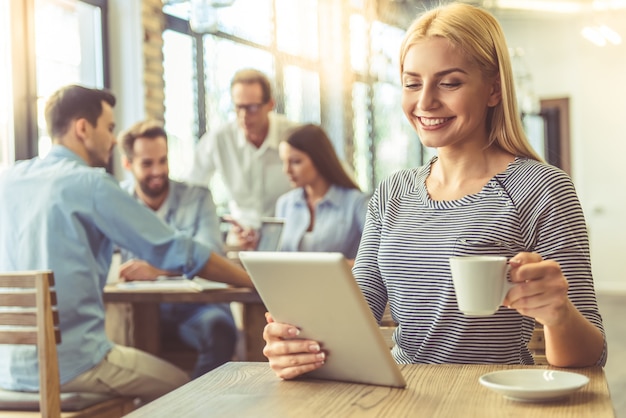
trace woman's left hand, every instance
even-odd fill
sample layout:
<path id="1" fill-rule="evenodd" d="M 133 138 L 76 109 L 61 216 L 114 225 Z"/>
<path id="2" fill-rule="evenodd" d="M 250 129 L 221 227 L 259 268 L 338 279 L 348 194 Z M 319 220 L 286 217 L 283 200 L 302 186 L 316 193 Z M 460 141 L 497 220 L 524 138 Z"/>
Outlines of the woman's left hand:
<path id="1" fill-rule="evenodd" d="M 568 283 L 562 272 L 559 264 L 555 261 L 545 260 L 537 253 L 521 252 L 509 260 L 510 270 L 510 281 L 515 284 L 509 291 L 503 303 L 504 305 L 516 310 L 523 315 L 535 318 L 538 322 L 548 326 L 558 324 L 566 317 L 573 307 L 568 297 Z"/>

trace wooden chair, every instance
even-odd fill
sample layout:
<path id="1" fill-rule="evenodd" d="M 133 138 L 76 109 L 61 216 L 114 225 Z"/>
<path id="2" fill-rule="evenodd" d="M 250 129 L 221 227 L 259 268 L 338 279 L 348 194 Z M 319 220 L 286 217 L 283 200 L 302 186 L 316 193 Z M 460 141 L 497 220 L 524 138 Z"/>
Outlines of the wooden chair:
<path id="1" fill-rule="evenodd" d="M 10 418 L 42 417 L 47 418 L 77 418 L 81 417 L 98 418 L 118 418 L 132 411 L 135 406 L 133 398 L 91 393 L 60 393 L 59 367 L 56 347 L 61 341 L 58 312 L 56 308 L 57 300 L 55 290 L 50 288 L 54 286 L 53 272 L 48 271 L 29 271 L 23 272 L 0 273 L 0 344 L 18 344 L 37 345 L 40 385 L 40 393 L 0 391 L 0 418 Z"/>
<path id="2" fill-rule="evenodd" d="M 392 337 L 393 333 L 398 325 L 392 318 L 390 311 L 389 304 L 387 304 L 385 308 L 384 312 L 379 325 L 379 328 L 389 348 L 393 348 L 394 344 Z"/>
<path id="3" fill-rule="evenodd" d="M 549 364 L 546 357 L 545 350 L 545 343 L 543 325 L 536 322 L 531 338 L 528 344 L 528 347 L 532 354 L 536 365 L 547 365 Z"/>

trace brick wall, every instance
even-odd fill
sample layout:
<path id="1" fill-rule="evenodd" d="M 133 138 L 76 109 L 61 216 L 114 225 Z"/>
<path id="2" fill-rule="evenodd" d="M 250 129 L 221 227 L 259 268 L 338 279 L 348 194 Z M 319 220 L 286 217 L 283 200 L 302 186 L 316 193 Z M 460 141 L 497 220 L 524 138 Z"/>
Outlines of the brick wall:
<path id="1" fill-rule="evenodd" d="M 162 0 L 142 0 L 142 24 L 144 35 L 143 41 L 144 67 L 145 109 L 146 117 L 153 119 L 164 120 L 164 113 L 165 109 L 164 102 L 163 53 L 163 38 L 162 34 L 165 27 L 165 19 L 162 9 Z"/>

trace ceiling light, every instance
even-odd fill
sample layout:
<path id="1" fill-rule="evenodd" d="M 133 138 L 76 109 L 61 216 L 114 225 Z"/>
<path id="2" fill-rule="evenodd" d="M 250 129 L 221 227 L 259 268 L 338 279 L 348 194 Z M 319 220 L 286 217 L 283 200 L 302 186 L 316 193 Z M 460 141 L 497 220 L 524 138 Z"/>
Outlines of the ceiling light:
<path id="1" fill-rule="evenodd" d="M 606 45 L 606 40 L 602 34 L 597 30 L 591 27 L 584 27 L 581 33 L 583 37 L 591 42 L 596 45 L 601 47 Z"/>
<path id="2" fill-rule="evenodd" d="M 621 44 L 622 40 L 621 36 L 615 31 L 609 27 L 605 25 L 600 25 L 602 26 L 598 27 L 598 31 L 601 33 L 604 38 L 614 45 L 618 45 Z"/>
<path id="3" fill-rule="evenodd" d="M 592 4 L 592 9 L 598 11 L 615 10 L 622 9 L 626 9 L 626 0 L 595 0 Z"/>
<path id="4" fill-rule="evenodd" d="M 218 31 L 219 23 L 217 8 L 227 7 L 232 5 L 235 0 L 190 0 L 190 8 L 189 25 L 193 32 L 200 33 L 215 33 Z"/>
<path id="5" fill-rule="evenodd" d="M 593 26 L 595 27 L 588 26 L 584 28 L 581 33 L 583 37 L 598 46 L 605 46 L 607 42 L 612 44 L 617 45 L 621 44 L 622 40 L 621 36 L 615 31 L 606 25 L 602 25 L 600 26 Z"/>
<path id="6" fill-rule="evenodd" d="M 531 0 L 496 0 L 495 3 L 497 7 L 505 9 L 512 9 L 563 13 L 576 13 L 582 11 L 583 7 L 580 2 L 572 1 L 553 1 Z"/>

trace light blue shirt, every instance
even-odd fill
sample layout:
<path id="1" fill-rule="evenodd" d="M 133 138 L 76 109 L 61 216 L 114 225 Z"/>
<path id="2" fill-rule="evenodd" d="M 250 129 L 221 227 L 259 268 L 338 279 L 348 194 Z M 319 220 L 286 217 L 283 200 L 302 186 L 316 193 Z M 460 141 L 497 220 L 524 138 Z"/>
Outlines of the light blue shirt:
<path id="1" fill-rule="evenodd" d="M 61 385 L 66 383 L 101 362 L 113 345 L 105 335 L 104 319 L 105 313 L 102 295 L 111 261 L 113 245 L 126 248 L 157 267 L 193 277 L 210 257 L 210 249 L 182 234 L 177 234 L 150 210 L 141 205 L 120 188 L 116 180 L 102 169 L 91 168 L 77 155 L 62 145 L 54 145 L 47 157 L 20 162 L 0 175 L 0 271 L 51 269 L 55 276 L 62 342 L 58 347 Z M 38 390 L 38 367 L 35 347 L 0 345 L 0 387 L 15 390 Z"/>
<path id="2" fill-rule="evenodd" d="M 210 191 L 207 187 L 191 185 L 169 179 L 168 195 L 161 206 L 155 213 L 165 222 L 176 230 L 208 246 L 214 252 L 224 256 L 224 247 L 220 232 L 219 219 L 216 212 L 216 208 Z M 143 205 L 145 205 L 137 195 L 135 191 L 135 181 L 131 179 L 120 183 L 121 187 Z M 127 251 L 122 249 L 122 258 L 124 262 L 134 256 Z"/>
<path id="3" fill-rule="evenodd" d="M 357 189 L 349 189 L 331 185 L 325 196 L 316 206 L 314 227 L 312 231 L 307 233 L 310 222 L 310 213 L 307 205 L 305 193 L 303 188 L 298 188 L 286 193 L 279 198 L 276 205 L 276 217 L 285 219 L 280 248 L 284 251 L 340 252 L 348 259 L 355 259 L 364 225 L 369 197 Z M 304 234 L 309 234 L 303 244 Z"/>

